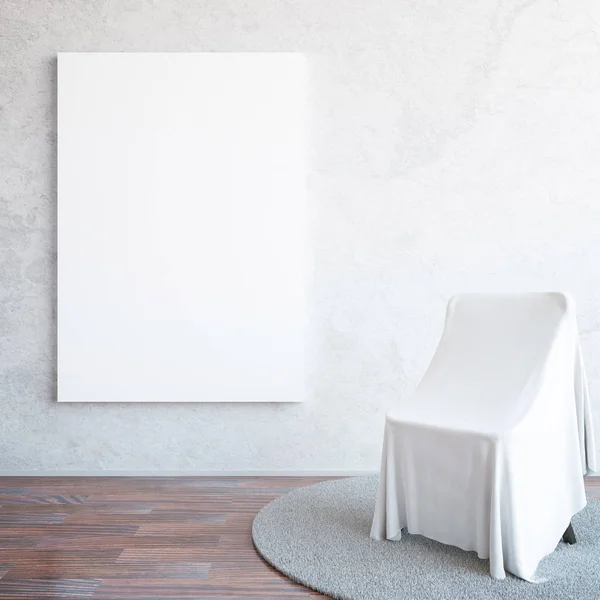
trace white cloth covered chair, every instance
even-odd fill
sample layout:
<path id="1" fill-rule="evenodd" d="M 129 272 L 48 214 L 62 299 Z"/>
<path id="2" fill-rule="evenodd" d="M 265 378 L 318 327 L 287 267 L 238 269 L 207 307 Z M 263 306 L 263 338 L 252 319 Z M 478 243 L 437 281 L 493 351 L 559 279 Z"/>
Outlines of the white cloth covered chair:
<path id="1" fill-rule="evenodd" d="M 387 413 L 380 480 L 371 537 L 377 540 L 400 540 L 402 529 L 469 551 L 476 551 L 480 558 L 489 558 L 491 576 L 502 580 L 506 571 L 531 582 L 540 560 L 555 549 L 571 520 L 586 504 L 583 477 L 588 469 L 595 470 L 595 449 L 587 384 L 579 343 L 574 304 L 570 297 L 556 292 L 512 295 L 467 294 L 453 297 L 448 304 L 444 332 L 428 369 L 411 400 Z"/>

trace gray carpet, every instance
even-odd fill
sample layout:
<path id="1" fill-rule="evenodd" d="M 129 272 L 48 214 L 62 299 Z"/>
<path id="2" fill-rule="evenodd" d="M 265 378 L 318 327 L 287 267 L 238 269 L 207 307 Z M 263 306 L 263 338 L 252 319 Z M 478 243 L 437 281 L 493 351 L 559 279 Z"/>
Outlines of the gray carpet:
<path id="1" fill-rule="evenodd" d="M 360 477 L 322 483 L 290 492 L 263 508 L 254 520 L 253 537 L 256 548 L 267 561 L 289 577 L 309 587 L 340 600 L 454 600 L 489 599 L 600 600 L 600 500 L 590 500 L 587 507 L 573 520 L 578 542 L 574 547 L 559 542 L 556 551 L 543 560 L 536 575 L 543 583 L 528 583 L 509 575 L 504 581 L 493 580 L 489 574 L 489 562 L 477 558 L 476 554 L 428 540 L 419 535 L 405 535 L 400 542 L 377 542 L 370 540 L 369 533 L 376 495 L 377 477 Z"/>

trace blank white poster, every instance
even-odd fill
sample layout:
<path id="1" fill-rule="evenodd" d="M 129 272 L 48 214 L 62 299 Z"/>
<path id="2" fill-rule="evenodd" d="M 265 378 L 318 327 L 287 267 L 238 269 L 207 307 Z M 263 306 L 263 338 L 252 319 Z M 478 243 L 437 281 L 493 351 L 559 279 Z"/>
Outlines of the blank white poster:
<path id="1" fill-rule="evenodd" d="M 304 400 L 305 304 L 305 150 L 306 63 L 302 55 L 265 53 L 136 54 L 118 53 L 62 53 L 58 59 L 58 401 L 65 402 L 298 402 Z"/>

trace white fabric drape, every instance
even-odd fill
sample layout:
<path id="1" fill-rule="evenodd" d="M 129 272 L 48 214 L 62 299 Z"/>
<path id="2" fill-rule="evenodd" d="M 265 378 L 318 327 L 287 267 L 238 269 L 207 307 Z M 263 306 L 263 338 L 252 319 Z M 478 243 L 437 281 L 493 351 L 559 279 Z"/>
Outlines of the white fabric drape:
<path id="1" fill-rule="evenodd" d="M 452 298 L 448 305 L 444 332 L 427 372 L 410 401 L 387 413 L 380 480 L 371 538 L 400 540 L 401 529 L 468 550 L 475 550 L 480 558 L 490 558 L 490 575 L 501 580 L 507 571 L 531 582 L 540 559 L 554 550 L 571 519 L 586 503 L 583 476 L 588 469 L 595 470 L 595 450 L 587 382 L 579 344 L 574 305 L 569 296 L 557 293 L 510 295 L 463 295 Z"/>

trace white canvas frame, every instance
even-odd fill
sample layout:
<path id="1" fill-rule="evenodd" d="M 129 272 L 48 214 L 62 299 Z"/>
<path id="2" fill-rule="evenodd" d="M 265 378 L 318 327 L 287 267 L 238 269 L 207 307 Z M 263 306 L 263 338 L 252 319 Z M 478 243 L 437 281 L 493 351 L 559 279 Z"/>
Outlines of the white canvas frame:
<path id="1" fill-rule="evenodd" d="M 306 61 L 300 54 L 229 53 L 62 53 L 58 59 L 58 396 L 59 402 L 298 402 L 304 399 L 306 233 L 304 136 L 307 80 Z"/>

